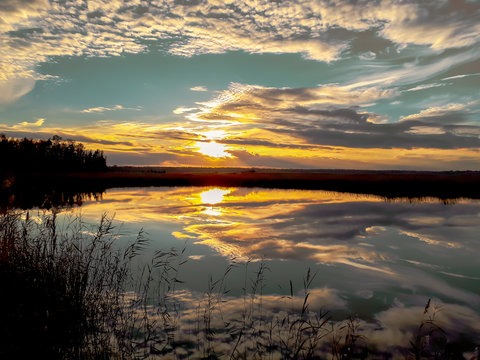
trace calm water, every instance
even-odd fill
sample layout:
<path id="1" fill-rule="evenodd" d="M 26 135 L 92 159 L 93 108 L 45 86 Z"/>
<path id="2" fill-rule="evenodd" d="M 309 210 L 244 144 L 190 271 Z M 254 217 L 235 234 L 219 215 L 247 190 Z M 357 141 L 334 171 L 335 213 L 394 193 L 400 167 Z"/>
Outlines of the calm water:
<path id="1" fill-rule="evenodd" d="M 446 204 L 437 199 L 388 201 L 374 196 L 318 191 L 278 190 L 234 188 L 145 188 L 108 190 L 100 201 L 85 201 L 80 210 L 84 219 L 94 222 L 105 212 L 114 215 L 123 239 L 130 238 L 143 227 L 150 241 L 145 257 L 157 249 L 186 247 L 185 256 L 190 260 L 181 267 L 179 278 L 184 281 L 182 295 L 186 303 L 207 289 L 209 275 L 219 279 L 234 256 L 238 265 L 227 279 L 231 298 L 241 295 L 246 282 L 244 261 L 250 260 L 247 270 L 247 284 L 263 258 L 268 268 L 263 293 L 267 302 L 278 305 L 282 296 L 289 293 L 291 279 L 294 293 L 301 295 L 302 281 L 309 267 L 317 274 L 311 286 L 310 308 L 324 307 L 336 313 L 354 313 L 363 319 L 369 338 L 393 345 L 409 342 L 402 329 L 419 325 L 427 299 L 440 308 L 438 318 L 451 334 L 466 334 L 477 338 L 480 333 L 480 201 L 462 199 Z"/>

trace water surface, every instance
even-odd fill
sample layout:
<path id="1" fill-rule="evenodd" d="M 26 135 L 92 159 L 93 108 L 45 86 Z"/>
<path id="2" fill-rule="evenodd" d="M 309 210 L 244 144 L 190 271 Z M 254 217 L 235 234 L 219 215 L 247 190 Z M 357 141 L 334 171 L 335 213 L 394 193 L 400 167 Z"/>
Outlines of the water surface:
<path id="1" fill-rule="evenodd" d="M 262 292 L 277 307 L 282 295 L 291 293 L 301 295 L 304 277 L 308 268 L 317 274 L 311 286 L 311 308 L 325 307 L 332 311 L 357 314 L 365 322 L 370 338 L 392 345 L 408 342 L 407 335 L 399 329 L 415 326 L 421 321 L 425 304 L 430 297 L 440 313 L 439 318 L 453 335 L 467 334 L 479 339 L 480 271 L 480 201 L 461 199 L 447 202 L 436 199 L 386 200 L 377 196 L 319 191 L 230 188 L 191 188 L 133 188 L 108 190 L 101 200 L 85 201 L 81 208 L 82 217 L 95 221 L 104 213 L 114 214 L 126 239 L 143 227 L 150 241 L 146 255 L 156 249 L 187 247 L 184 256 L 190 260 L 181 267 L 179 276 L 183 282 L 179 287 L 184 289 L 183 296 L 186 303 L 207 289 L 209 276 L 219 279 L 232 259 L 239 265 L 228 276 L 229 296 L 240 297 L 250 282 L 261 259 L 268 266 Z M 248 260 L 250 269 L 245 276 L 245 264 Z"/>

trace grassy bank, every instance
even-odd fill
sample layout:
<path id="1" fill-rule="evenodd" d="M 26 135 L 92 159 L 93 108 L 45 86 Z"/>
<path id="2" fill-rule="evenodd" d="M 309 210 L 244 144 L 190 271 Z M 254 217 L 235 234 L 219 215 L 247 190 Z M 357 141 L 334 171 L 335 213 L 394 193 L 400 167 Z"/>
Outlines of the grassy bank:
<path id="1" fill-rule="evenodd" d="M 321 306 L 327 292 L 321 289 L 310 289 L 315 274 L 308 269 L 302 285 L 288 283 L 289 293 L 282 296 L 262 294 L 267 280 L 268 268 L 264 262 L 237 262 L 234 258 L 222 274 L 212 274 L 204 293 L 194 293 L 182 288 L 181 271 L 186 258 L 183 250 L 158 251 L 133 275 L 133 261 L 146 242 L 142 232 L 123 250 L 116 245 L 117 234 L 111 219 L 104 216 L 96 226 L 87 225 L 77 217 L 65 219 L 59 222 L 55 213 L 32 216 L 22 212 L 10 212 L 0 217 L 0 283 L 2 290 L 0 309 L 0 359 L 46 358 L 51 359 L 266 359 L 389 359 L 393 357 L 409 359 L 459 359 L 469 352 L 473 353 L 476 344 L 465 337 L 450 337 L 449 329 L 444 329 L 437 317 L 438 308 L 428 301 L 426 306 L 412 309 L 413 321 L 398 329 L 382 330 L 379 324 L 366 322 L 352 315 L 344 320 L 335 317 Z M 233 271 L 244 271 L 243 297 L 229 297 L 229 274 Z M 390 334 L 392 330 L 402 336 L 402 341 L 393 342 L 386 337 L 379 340 L 378 334 Z"/>
<path id="2" fill-rule="evenodd" d="M 67 192 L 83 192 L 100 193 L 109 188 L 118 187 L 173 186 L 251 187 L 293 189 L 323 190 L 370 194 L 381 196 L 387 198 L 411 198 L 434 197 L 442 199 L 452 199 L 462 197 L 480 199 L 480 172 L 410 172 L 366 171 L 269 171 L 217 172 L 213 169 L 203 172 L 191 172 L 187 170 L 178 173 L 175 169 L 158 171 L 154 170 L 136 170 L 132 168 L 112 168 L 108 171 L 96 172 L 34 173 L 13 180 L 3 191 L 20 193 L 27 190 L 33 185 L 38 190 L 46 190 L 51 189 Z"/>

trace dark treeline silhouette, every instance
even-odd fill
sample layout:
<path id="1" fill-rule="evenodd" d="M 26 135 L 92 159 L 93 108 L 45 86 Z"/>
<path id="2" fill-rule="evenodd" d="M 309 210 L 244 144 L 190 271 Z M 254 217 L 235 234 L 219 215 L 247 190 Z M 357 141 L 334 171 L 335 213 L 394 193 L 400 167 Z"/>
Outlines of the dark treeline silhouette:
<path id="1" fill-rule="evenodd" d="M 83 144 L 72 141 L 64 141 L 60 136 L 55 136 L 51 139 L 45 140 L 34 140 L 25 138 L 21 140 L 17 139 L 9 138 L 2 134 L 0 137 L 0 158 L 1 160 L 0 173 L 12 173 L 16 174 L 36 172 L 102 171 L 107 169 L 105 156 L 102 151 L 98 150 L 94 151 L 85 150 Z"/>
<path id="2" fill-rule="evenodd" d="M 64 178 L 68 174 L 91 174 L 95 172 L 107 171 L 106 160 L 102 151 L 98 150 L 94 151 L 86 150 L 82 144 L 69 140 L 63 140 L 58 136 L 45 140 L 20 139 L 8 138 L 4 135 L 0 135 L 0 214 L 14 208 L 28 209 L 33 208 L 59 208 L 77 206 L 81 205 L 84 199 L 99 198 L 105 189 L 96 185 L 94 181 L 75 182 Z"/>
<path id="3" fill-rule="evenodd" d="M 69 187 L 65 188 L 49 188 L 45 186 L 34 186 L 30 187 L 26 185 L 22 186 L 13 186 L 9 188 L 0 188 L 0 215 L 4 214 L 13 209 L 20 209 L 25 210 L 37 208 L 40 209 L 67 209 L 82 205 L 84 201 L 97 200 L 101 200 L 105 189 L 94 188 L 96 189 L 88 189 L 81 188 L 81 191 Z"/>

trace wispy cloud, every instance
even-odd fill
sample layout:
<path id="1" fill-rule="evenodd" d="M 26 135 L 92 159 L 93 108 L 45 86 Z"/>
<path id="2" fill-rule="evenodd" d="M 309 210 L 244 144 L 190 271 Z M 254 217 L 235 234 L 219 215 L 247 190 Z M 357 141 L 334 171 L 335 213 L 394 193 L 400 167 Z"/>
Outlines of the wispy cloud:
<path id="1" fill-rule="evenodd" d="M 401 168 L 406 162 L 411 161 L 410 166 L 425 166 L 433 155 L 437 159 L 448 157 L 450 167 L 458 159 L 457 167 L 462 167 L 460 159 L 467 160 L 470 167 L 478 158 L 480 126 L 473 122 L 479 104 L 476 100 L 465 104 L 454 103 L 443 107 L 425 109 L 419 113 L 388 122 L 385 115 L 363 110 L 362 105 L 398 96 L 400 92 L 395 89 L 383 89 L 375 85 L 361 87 L 357 84 L 345 85 L 328 84 L 312 88 L 276 88 L 253 85 L 232 84 L 229 88 L 208 102 L 201 103 L 198 111 L 187 115 L 187 119 L 204 122 L 228 131 L 229 136 L 216 141 L 230 145 L 230 153 L 248 162 L 252 160 L 243 151 L 260 158 L 276 157 L 280 159 L 296 158 L 297 164 L 305 164 L 306 159 L 317 159 L 317 164 L 326 157 L 332 157 L 346 165 L 345 160 L 350 159 L 349 166 L 358 167 L 365 161 L 373 168 L 377 162 Z"/>
<path id="2" fill-rule="evenodd" d="M 184 113 L 194 111 L 199 109 L 194 107 L 189 108 L 183 107 L 179 107 L 175 109 L 174 108 L 173 113 L 179 115 L 177 114 L 182 114 Z"/>
<path id="3" fill-rule="evenodd" d="M 420 64 L 416 60 L 402 61 L 401 66 L 389 64 L 364 68 L 349 86 L 352 88 L 371 86 L 389 87 L 390 86 L 409 86 L 422 82 L 439 75 L 451 69 L 480 57 L 480 49 L 476 48 L 472 48 L 462 52 L 450 54 L 440 57 L 435 58 L 435 60 Z"/>
<path id="4" fill-rule="evenodd" d="M 176 109 L 178 114 L 184 114 L 185 120 L 161 124 L 134 121 L 126 122 L 101 121 L 94 124 L 72 127 L 41 127 L 35 136 L 50 137 L 55 134 L 85 142 L 88 147 L 102 147 L 106 152 L 111 163 L 131 163 L 177 165 L 188 163 L 189 165 L 298 167 L 402 169 L 474 169 L 480 158 L 480 127 L 475 121 L 480 109 L 477 100 L 464 103 L 452 103 L 442 106 L 433 106 L 413 114 L 397 119 L 389 119 L 385 114 L 373 112 L 362 105 L 403 96 L 396 88 L 385 89 L 375 85 L 367 86 L 328 84 L 310 88 L 278 88 L 235 83 L 206 102 L 197 103 L 197 107 Z M 0 131 L 25 137 L 28 131 L 21 124 L 13 126 L 0 126 Z"/>
<path id="5" fill-rule="evenodd" d="M 141 106 L 132 108 L 130 107 L 125 107 L 121 105 L 113 105 L 115 106 L 100 107 L 96 107 L 84 109 L 80 112 L 87 113 L 102 113 L 106 111 L 110 111 L 127 110 L 139 111 L 143 108 Z"/>
<path id="6" fill-rule="evenodd" d="M 204 92 L 208 91 L 208 89 L 204 86 L 195 86 L 190 88 L 191 91 Z"/>
<path id="7" fill-rule="evenodd" d="M 376 58 L 376 54 L 374 52 L 370 51 L 363 53 L 359 55 L 359 58 L 362 60 L 372 60 Z"/>
<path id="8" fill-rule="evenodd" d="M 430 84 L 425 84 L 414 87 L 407 90 L 405 91 L 416 91 L 428 89 L 432 88 L 437 87 L 445 86 L 445 84 L 437 83 L 434 83 Z"/>
<path id="9" fill-rule="evenodd" d="M 31 123 L 27 122 L 21 122 L 20 125 L 26 127 L 38 127 L 42 126 L 45 120 L 44 118 L 39 118 L 34 122 Z"/>
<path id="10" fill-rule="evenodd" d="M 30 92 L 34 88 L 35 84 L 35 80 L 31 78 L 22 79 L 18 79 L 2 80 L 0 77 L 0 105 L 10 103 L 18 99 L 24 95 Z"/>
<path id="11" fill-rule="evenodd" d="M 401 118 L 400 121 L 419 120 L 433 120 L 444 123 L 446 122 L 453 123 L 459 123 L 467 121 L 466 115 L 473 115 L 477 113 L 476 108 L 480 107 L 480 100 L 476 100 L 465 103 L 449 103 L 442 106 L 434 106 L 423 110 L 418 113 L 408 115 Z"/>
<path id="12" fill-rule="evenodd" d="M 480 73 L 473 73 L 471 74 L 463 74 L 447 77 L 440 80 L 444 81 L 456 79 L 468 77 L 475 76 L 480 76 Z"/>

